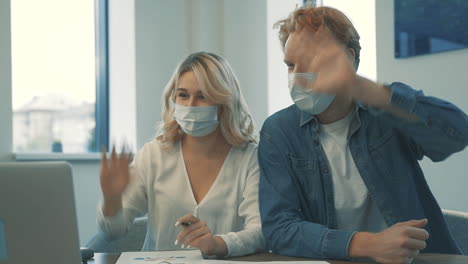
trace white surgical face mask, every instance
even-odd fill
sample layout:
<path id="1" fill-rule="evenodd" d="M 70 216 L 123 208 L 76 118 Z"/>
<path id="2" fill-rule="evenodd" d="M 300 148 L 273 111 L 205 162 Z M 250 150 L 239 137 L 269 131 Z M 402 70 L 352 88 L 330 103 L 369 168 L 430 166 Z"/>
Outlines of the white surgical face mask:
<path id="1" fill-rule="evenodd" d="M 310 91 L 310 88 L 317 77 L 317 73 L 290 73 L 288 77 L 288 84 L 290 92 L 291 97 L 294 102 L 298 108 L 305 112 L 315 115 L 322 113 L 331 103 L 334 99 L 335 95 L 324 94 L 322 93 L 317 93 Z"/>
<path id="2" fill-rule="evenodd" d="M 177 122 L 183 131 L 187 134 L 196 137 L 200 137 L 205 136 L 211 133 L 215 130 L 219 123 L 217 116 L 218 106 L 205 106 L 197 107 L 183 106 L 175 103 L 175 108 L 174 112 L 173 117 Z"/>

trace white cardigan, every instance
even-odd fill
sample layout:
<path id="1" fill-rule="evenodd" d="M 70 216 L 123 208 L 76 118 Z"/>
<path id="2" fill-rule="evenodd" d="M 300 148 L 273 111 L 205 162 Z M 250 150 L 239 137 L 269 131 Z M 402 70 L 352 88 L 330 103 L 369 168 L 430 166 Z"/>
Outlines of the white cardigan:
<path id="1" fill-rule="evenodd" d="M 239 256 L 264 251 L 266 247 L 262 233 L 259 213 L 258 198 L 259 169 L 257 159 L 257 147 L 253 143 L 241 148 L 232 147 L 226 158 L 217 178 L 204 198 L 198 205 L 195 201 L 185 166 L 180 142 L 170 151 L 162 149 L 159 141 L 155 140 L 146 143 L 136 155 L 130 171 L 131 177 L 130 183 L 123 195 L 123 209 L 116 215 L 112 217 L 104 217 L 102 213 L 102 202 L 98 209 L 98 225 L 103 232 L 112 237 L 119 237 L 126 234 L 128 226 L 133 222 L 134 218 L 148 214 L 148 227 L 143 251 L 164 250 L 176 250 L 181 248 L 173 244 L 181 228 L 173 226 L 179 218 L 187 214 L 196 212 L 201 220 L 205 221 L 212 233 L 221 237 L 226 243 L 228 250 L 228 256 Z"/>

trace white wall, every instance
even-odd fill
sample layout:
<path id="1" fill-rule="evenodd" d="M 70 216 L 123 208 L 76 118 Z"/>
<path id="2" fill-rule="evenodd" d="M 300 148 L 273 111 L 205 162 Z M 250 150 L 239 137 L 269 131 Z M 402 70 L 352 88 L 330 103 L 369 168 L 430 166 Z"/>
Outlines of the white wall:
<path id="1" fill-rule="evenodd" d="M 267 88 L 267 77 L 266 0 L 251 1 L 247 0 L 232 1 L 226 0 L 176 0 L 170 1 L 156 0 L 141 0 L 135 1 L 136 55 L 136 91 L 137 147 L 141 147 L 146 142 L 154 137 L 156 124 L 161 120 L 162 98 L 163 91 L 177 64 L 190 53 L 198 51 L 214 52 L 225 57 L 233 68 L 240 82 L 242 91 L 256 123 L 259 127 L 268 115 Z"/>
<path id="2" fill-rule="evenodd" d="M 0 161 L 11 160 L 12 138 L 12 107 L 11 74 L 11 45 L 10 22 L 10 1 L 1 0 L 0 3 L 0 124 Z"/>
<path id="3" fill-rule="evenodd" d="M 136 147 L 136 133 L 137 129 L 136 120 L 136 85 L 135 52 L 135 9 L 134 0 L 119 0 L 117 1 L 109 1 L 109 44 L 108 42 L 109 50 L 109 106 L 110 114 L 109 119 L 110 140 L 118 145 L 122 144 L 125 139 L 134 150 Z"/>
<path id="4" fill-rule="evenodd" d="M 360 0 L 358 6 L 355 1 L 343 0 L 323 0 L 323 5 L 336 8 L 344 13 L 349 18 L 360 35 L 361 52 L 360 55 L 360 64 L 358 70 L 358 74 L 359 74 L 373 80 L 377 79 L 376 66 L 377 61 L 376 54 L 376 26 L 375 21 L 376 17 L 375 12 L 375 0 Z"/>
<path id="5" fill-rule="evenodd" d="M 466 112 L 468 111 L 468 75 L 465 71 L 468 67 L 468 49 L 447 52 L 404 59 L 394 59 L 394 1 L 376 1 L 377 60 L 377 80 L 387 82 L 400 81 L 408 84 L 414 88 L 424 90 L 425 94 L 435 96 L 452 102 Z M 468 161 L 468 149 L 456 154 L 439 163 L 432 163 L 429 159 L 425 158 L 422 163 L 423 169 L 430 186 L 441 206 L 440 207 L 468 212 L 468 193 L 466 189 L 468 185 L 468 171 L 466 165 Z"/>
<path id="6" fill-rule="evenodd" d="M 181 0 L 161 1 L 163 0 L 139 0 L 135 2 L 135 27 L 136 49 L 136 105 L 137 147 L 139 148 L 146 142 L 150 140 L 154 137 L 156 124 L 161 120 L 162 98 L 163 90 L 178 62 L 187 55 L 188 51 L 187 20 L 187 1 Z"/>
<path id="7" fill-rule="evenodd" d="M 267 41 L 268 55 L 267 59 L 268 63 L 268 110 L 270 115 L 293 104 L 293 102 L 290 96 L 288 85 L 288 74 L 287 67 L 284 62 L 284 54 L 278 36 L 278 28 L 273 28 L 274 24 L 281 19 L 285 19 L 302 1 L 298 0 L 267 0 Z"/>
<path id="8" fill-rule="evenodd" d="M 224 0 L 224 35 L 224 55 L 230 63 L 236 73 L 240 83 L 242 91 L 258 129 L 259 129 L 268 115 L 268 89 L 267 38 L 267 0 L 238 0 L 234 1 L 228 0 Z"/>
<path id="9" fill-rule="evenodd" d="M 208 51 L 217 54 L 223 54 L 224 46 L 224 25 L 223 21 L 224 11 L 224 1 L 214 0 L 187 0 L 187 9 L 186 13 L 187 17 L 186 24 L 187 22 L 187 33 L 188 49 L 190 52 L 203 51 Z"/>

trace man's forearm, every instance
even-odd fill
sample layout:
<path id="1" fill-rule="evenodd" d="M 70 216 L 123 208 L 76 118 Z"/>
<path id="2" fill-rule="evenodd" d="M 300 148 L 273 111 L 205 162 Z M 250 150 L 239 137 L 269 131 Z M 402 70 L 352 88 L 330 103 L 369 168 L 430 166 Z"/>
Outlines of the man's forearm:
<path id="1" fill-rule="evenodd" d="M 356 78 L 355 84 L 353 86 L 353 90 L 352 95 L 354 99 L 372 107 L 379 108 L 390 112 L 400 117 L 413 121 L 419 118 L 414 114 L 410 113 L 391 104 L 392 91 L 390 87 L 377 83 L 366 78 L 358 75 Z"/>
<path id="2" fill-rule="evenodd" d="M 379 84 L 366 78 L 360 76 L 356 76 L 356 81 L 354 85 L 354 90 L 352 95 L 355 99 L 364 103 L 371 106 L 381 108 L 388 108 L 390 105 L 391 93 L 391 89 L 381 84 Z"/>

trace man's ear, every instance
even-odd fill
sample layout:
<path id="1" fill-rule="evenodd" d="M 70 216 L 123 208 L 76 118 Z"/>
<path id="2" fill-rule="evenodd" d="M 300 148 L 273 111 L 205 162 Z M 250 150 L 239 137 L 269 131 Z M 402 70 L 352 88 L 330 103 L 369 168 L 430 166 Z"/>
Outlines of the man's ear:
<path id="1" fill-rule="evenodd" d="M 350 48 L 348 48 L 347 51 L 347 55 L 348 55 L 351 62 L 352 62 L 353 68 L 357 67 L 355 65 L 355 57 L 356 55 L 354 49 Z M 356 69 L 355 70 L 356 72 Z"/>

